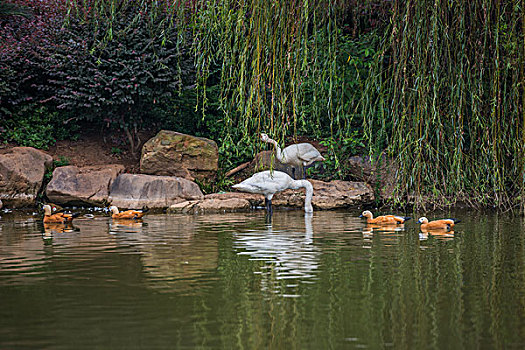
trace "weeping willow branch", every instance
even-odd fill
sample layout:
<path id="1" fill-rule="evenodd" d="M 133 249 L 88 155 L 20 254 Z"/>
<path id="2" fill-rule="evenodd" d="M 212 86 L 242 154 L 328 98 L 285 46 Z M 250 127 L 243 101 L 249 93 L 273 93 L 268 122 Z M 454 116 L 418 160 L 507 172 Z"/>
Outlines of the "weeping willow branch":
<path id="1" fill-rule="evenodd" d="M 524 52 L 523 1 L 503 1 L 453 2 L 437 0 L 419 1 L 394 1 L 392 19 L 383 41 L 372 73 L 369 78 L 364 111 L 364 125 L 372 154 L 385 151 L 395 157 L 400 167 L 397 181 L 398 198 L 408 195 L 413 197 L 418 205 L 430 200 L 442 204 L 452 203 L 458 200 L 498 206 L 513 206 L 520 194 L 523 203 L 524 169 L 523 137 L 524 133 L 523 114 L 523 72 Z"/>
<path id="2" fill-rule="evenodd" d="M 189 1 L 69 0 L 69 14 L 92 21 L 93 30 L 105 31 L 105 40 L 117 40 L 125 31 L 114 33 L 111 22 L 122 11 L 135 11 L 137 20 L 147 17 L 154 35 L 169 41 L 168 31 L 177 31 L 181 49 L 190 48 L 194 58 L 198 96 L 198 108 L 205 119 L 209 99 L 207 86 L 219 86 L 219 107 L 224 115 L 222 145 L 238 150 L 244 145 L 261 146 L 256 137 L 263 130 L 283 144 L 285 137 L 306 131 L 333 140 L 342 134 L 350 135 L 357 122 L 368 142 L 368 150 L 372 156 L 388 155 L 398 162 L 396 200 L 410 200 L 421 206 L 428 201 L 441 204 L 452 204 L 459 200 L 477 204 L 511 207 L 520 201 L 525 209 L 525 121 L 523 88 L 525 47 L 524 0 L 483 0 L 472 2 L 434 0 L 411 1 L 365 1 L 363 6 L 388 7 L 389 20 L 380 32 L 381 41 L 370 68 L 362 78 L 356 68 L 358 87 L 346 85 L 350 64 L 341 70 L 342 13 L 356 13 L 359 2 L 320 0 L 193 0 Z M 336 166 L 339 170 L 341 151 L 330 142 Z"/>

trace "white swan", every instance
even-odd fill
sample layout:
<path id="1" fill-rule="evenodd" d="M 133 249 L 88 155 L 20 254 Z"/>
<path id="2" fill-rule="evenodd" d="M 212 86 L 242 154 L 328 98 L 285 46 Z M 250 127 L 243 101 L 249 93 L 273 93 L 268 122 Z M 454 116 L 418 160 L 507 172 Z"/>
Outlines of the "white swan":
<path id="1" fill-rule="evenodd" d="M 308 180 L 294 180 L 286 173 L 279 171 L 272 171 L 267 170 L 254 174 L 254 175 L 238 184 L 231 186 L 241 191 L 253 193 L 262 194 L 265 196 L 266 207 L 268 212 L 271 213 L 272 211 L 271 201 L 274 194 L 287 189 L 297 189 L 303 187 L 306 189 L 305 207 L 305 212 L 309 213 L 313 212 L 313 208 L 311 202 L 313 194 L 313 186 Z"/>
<path id="2" fill-rule="evenodd" d="M 295 167 L 303 166 L 303 178 L 306 179 L 306 169 L 316 161 L 324 161 L 325 159 L 315 147 L 309 143 L 301 143 L 288 146 L 281 150 L 281 149 L 276 141 L 270 138 L 265 133 L 261 133 L 261 141 L 268 143 L 272 143 L 276 149 L 276 158 L 282 163 L 294 166 L 293 173 L 295 179 Z"/>

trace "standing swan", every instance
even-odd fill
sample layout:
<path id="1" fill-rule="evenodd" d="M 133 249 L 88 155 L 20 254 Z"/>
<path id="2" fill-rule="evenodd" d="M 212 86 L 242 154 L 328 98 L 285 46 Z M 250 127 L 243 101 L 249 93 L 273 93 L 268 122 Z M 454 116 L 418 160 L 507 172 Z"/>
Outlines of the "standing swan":
<path id="1" fill-rule="evenodd" d="M 325 159 L 316 148 L 309 143 L 301 143 L 288 146 L 281 150 L 281 149 L 276 141 L 270 138 L 265 133 L 261 133 L 261 141 L 268 143 L 272 143 L 276 149 L 276 156 L 279 161 L 284 164 L 289 164 L 293 166 L 293 176 L 295 179 L 295 167 L 303 166 L 304 179 L 306 179 L 306 169 L 316 161 L 324 161 Z"/>
<path id="2" fill-rule="evenodd" d="M 267 170 L 254 174 L 254 175 L 238 184 L 231 186 L 241 191 L 259 194 L 264 194 L 266 206 L 268 212 L 271 213 L 272 211 L 271 201 L 274 194 L 287 189 L 297 189 L 303 187 L 306 189 L 305 207 L 305 212 L 309 213 L 313 212 L 313 208 L 311 202 L 313 194 L 313 186 L 308 180 L 294 180 L 286 173 L 279 171 L 272 171 Z"/>

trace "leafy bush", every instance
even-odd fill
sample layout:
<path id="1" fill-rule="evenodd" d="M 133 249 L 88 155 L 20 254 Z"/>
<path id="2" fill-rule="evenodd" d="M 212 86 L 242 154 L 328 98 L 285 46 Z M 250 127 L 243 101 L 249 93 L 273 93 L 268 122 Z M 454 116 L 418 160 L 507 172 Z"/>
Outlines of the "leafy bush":
<path id="1" fill-rule="evenodd" d="M 15 2 L 31 7 L 32 17 L 9 16 L 0 18 L 2 29 L 0 33 L 0 111 L 16 122 L 16 116 L 33 108 L 44 106 L 56 112 L 53 116 L 63 120 L 68 116 L 78 121 L 88 121 L 93 124 L 103 125 L 124 134 L 130 145 L 132 151 L 136 151 L 140 143 L 137 134 L 140 129 L 155 124 L 171 112 L 171 100 L 181 88 L 192 67 L 192 57 L 184 52 L 183 36 L 175 30 L 166 31 L 163 25 L 169 14 L 152 16 L 148 2 L 138 5 L 133 2 L 122 3 L 110 22 L 98 12 L 90 10 L 103 3 L 95 1 L 84 1 L 85 6 L 78 6 L 76 16 L 68 17 L 64 1 L 52 0 L 31 1 L 27 0 Z M 34 133 L 46 132 L 35 127 Z M 63 18 L 68 18 L 68 23 L 64 26 Z M 45 138 L 44 134 L 34 138 Z"/>
<path id="2" fill-rule="evenodd" d="M 14 142 L 21 146 L 27 146 L 42 149 L 46 149 L 58 140 L 69 138 L 74 138 L 75 134 L 78 130 L 78 126 L 74 123 L 68 123 L 56 112 L 49 112 L 44 106 L 36 107 L 29 105 L 27 109 L 22 109 L 19 114 L 6 119 L 1 123 L 3 131 L 0 134 L 0 140 L 7 142 Z"/>

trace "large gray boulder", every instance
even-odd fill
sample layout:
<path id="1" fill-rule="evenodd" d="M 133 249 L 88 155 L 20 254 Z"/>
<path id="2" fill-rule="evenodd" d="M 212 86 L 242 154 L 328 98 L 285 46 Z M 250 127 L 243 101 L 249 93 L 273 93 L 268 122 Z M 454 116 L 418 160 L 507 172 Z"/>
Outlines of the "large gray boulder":
<path id="1" fill-rule="evenodd" d="M 59 167 L 54 170 L 52 178 L 47 186 L 46 195 L 51 202 L 63 205 L 105 205 L 108 200 L 110 186 L 116 177 L 125 170 L 124 165 L 115 164 L 109 165 L 90 166 L 80 168 L 76 166 L 67 166 Z"/>
<path id="2" fill-rule="evenodd" d="M 166 208 L 173 204 L 187 200 L 203 199 L 203 194 L 198 185 L 193 182 L 183 178 L 171 176 L 157 176 L 141 174 L 120 174 L 113 182 L 110 188 L 109 201 L 112 205 L 115 205 L 120 208 L 140 208 L 145 206 L 152 208 Z"/>
<path id="3" fill-rule="evenodd" d="M 15 147 L 0 154 L 0 198 L 5 206 L 16 208 L 34 206 L 36 202 L 37 196 L 41 190 L 46 170 L 51 168 L 53 163 L 53 158 L 44 152 L 31 147 Z"/>
<path id="4" fill-rule="evenodd" d="M 214 141 L 209 139 L 196 137 L 172 131 L 162 130 L 157 135 L 146 142 L 143 147 L 140 163 L 140 172 L 146 174 L 156 175 L 177 176 L 192 180 L 196 179 L 202 181 L 215 178 L 218 168 L 218 149 L 217 145 Z"/>

